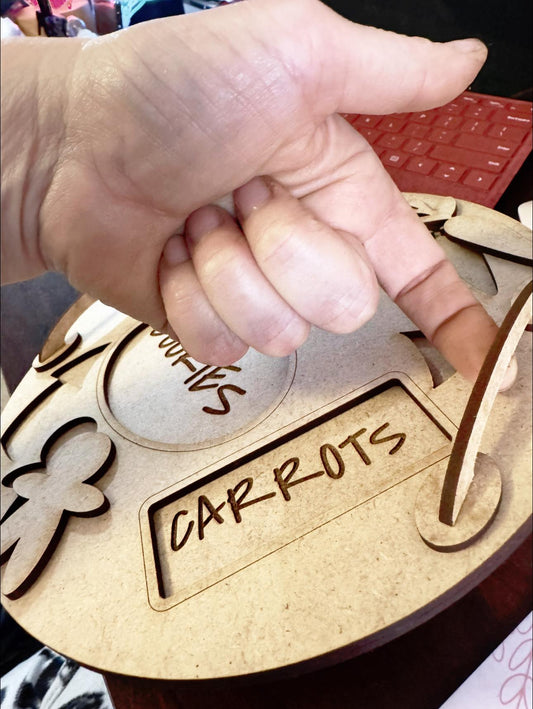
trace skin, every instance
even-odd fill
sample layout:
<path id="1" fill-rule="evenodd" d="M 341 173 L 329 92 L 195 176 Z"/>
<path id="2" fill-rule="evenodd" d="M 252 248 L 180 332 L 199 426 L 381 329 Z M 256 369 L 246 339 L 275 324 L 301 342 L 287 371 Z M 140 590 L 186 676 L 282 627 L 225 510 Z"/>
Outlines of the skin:
<path id="1" fill-rule="evenodd" d="M 16 39 L 3 45 L 2 196 L 2 281 L 30 278 L 48 269 L 63 271 L 74 286 L 156 328 L 176 335 L 197 360 L 224 366 L 242 357 L 249 345 L 269 355 L 284 356 L 305 342 L 311 324 L 340 334 L 355 331 L 376 312 L 379 283 L 460 373 L 474 379 L 497 330 L 392 182 L 365 140 L 337 114 L 343 112 L 375 114 L 425 110 L 448 102 L 469 85 L 486 59 L 486 48 L 476 39 L 440 44 L 349 23 L 315 0 L 253 0 L 206 12 L 149 22 L 96 40 Z"/>

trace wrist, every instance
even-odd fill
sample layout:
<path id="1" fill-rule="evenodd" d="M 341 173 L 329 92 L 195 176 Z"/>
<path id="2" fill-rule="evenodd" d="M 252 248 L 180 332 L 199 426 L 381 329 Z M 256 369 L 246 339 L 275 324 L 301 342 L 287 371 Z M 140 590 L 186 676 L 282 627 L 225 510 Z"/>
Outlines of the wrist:
<path id="1" fill-rule="evenodd" d="M 44 38 L 18 38 L 2 43 L 2 204 L 1 208 L 2 248 L 2 283 L 34 277 L 46 270 L 48 265 L 41 252 L 39 227 L 41 207 L 53 178 L 63 147 L 71 77 L 82 42 L 74 39 Z"/>

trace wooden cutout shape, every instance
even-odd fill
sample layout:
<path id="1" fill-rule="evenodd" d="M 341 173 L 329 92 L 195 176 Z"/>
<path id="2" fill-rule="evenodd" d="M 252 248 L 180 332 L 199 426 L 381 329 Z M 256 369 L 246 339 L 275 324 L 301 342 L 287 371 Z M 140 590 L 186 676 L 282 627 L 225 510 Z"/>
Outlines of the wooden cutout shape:
<path id="1" fill-rule="evenodd" d="M 532 309 L 532 281 L 522 291 L 505 318 L 481 369 L 464 412 L 452 452 L 444 481 L 438 519 L 449 526 L 455 524 L 475 473 L 476 459 L 485 427 L 492 408 L 517 346 L 526 326 L 531 319 Z"/>
<path id="2" fill-rule="evenodd" d="M 28 632 L 61 653 L 100 670 L 164 679 L 210 679 L 255 674 L 290 666 L 296 671 L 367 651 L 418 625 L 471 589 L 504 560 L 529 532 L 531 516 L 531 417 L 530 336 L 523 336 L 517 349 L 518 382 L 509 392 L 496 398 L 483 441 L 483 450 L 497 463 L 503 490 L 500 505 L 489 529 L 465 534 L 471 515 L 462 513 L 454 527 L 438 522 L 438 494 L 434 496 L 431 520 L 468 547 L 444 555 L 427 544 L 416 529 L 420 510 L 414 505 L 427 479 L 436 477 L 439 489 L 457 429 L 472 388 L 456 373 L 444 372 L 436 360 L 435 384 L 419 350 L 402 334 L 415 327 L 384 294 L 375 318 L 353 336 L 334 336 L 313 328 L 308 342 L 299 350 L 293 379 L 285 395 L 265 418 L 236 407 L 253 399 L 262 386 L 279 388 L 279 370 L 266 368 L 266 379 L 250 366 L 247 374 L 246 395 L 228 391 L 235 424 L 227 437 L 213 442 L 212 420 L 224 418 L 207 414 L 204 408 L 224 409 L 213 390 L 190 392 L 184 379 L 203 375 L 200 364 L 190 374 L 150 337 L 153 351 L 137 350 L 133 340 L 118 356 L 109 377 L 126 409 L 134 391 L 148 418 L 151 405 L 172 417 L 177 409 L 168 398 L 167 383 L 171 377 L 176 396 L 184 396 L 187 425 L 204 429 L 200 438 L 214 445 L 169 451 L 150 435 L 152 447 L 140 445 L 131 432 L 122 437 L 105 408 L 107 355 L 138 322 L 93 325 L 90 308 L 69 329 L 83 335 L 77 350 L 47 371 L 30 370 L 6 406 L 3 417 L 8 457 L 3 453 L 4 481 L 30 461 L 39 460 L 44 443 L 63 425 L 87 416 L 117 446 L 116 460 L 98 484 L 113 510 L 89 520 L 70 514 L 62 538 L 44 569 L 17 599 L 3 595 L 3 605 Z M 497 322 L 501 322 L 514 297 L 531 278 L 528 267 L 492 256 L 485 257 L 496 287 L 486 290 L 487 274 L 471 266 L 474 253 L 442 236 L 460 268 Z M 408 202 L 428 210 L 429 224 L 439 224 L 453 205 L 445 197 L 407 194 Z M 456 216 L 472 216 L 476 231 L 482 231 L 490 210 L 455 199 Z M 8 509 L 17 496 L 15 489 L 2 486 L 2 504 Z M 476 488 L 483 478 L 475 477 L 462 512 L 477 500 Z M 496 214 L 498 224 L 511 220 Z M 5 579 L 10 561 L 1 568 Z"/>
<path id="3" fill-rule="evenodd" d="M 3 593 L 10 599 L 19 598 L 30 588 L 44 568 L 54 551 L 64 531 L 69 515 L 81 517 L 92 517 L 104 513 L 109 507 L 108 499 L 93 484 L 105 474 L 113 460 L 115 452 L 114 445 L 106 434 L 86 432 L 67 438 L 66 434 L 84 422 L 79 420 L 71 423 L 55 432 L 47 441 L 43 449 L 40 462 L 26 465 L 11 472 L 3 481 L 3 485 L 13 488 L 19 497 L 7 511 L 1 521 L 1 543 L 0 564 L 8 563 L 3 579 Z"/>
<path id="4" fill-rule="evenodd" d="M 456 552 L 466 548 L 483 535 L 495 518 L 500 504 L 502 492 L 502 481 L 499 469 L 493 459 L 479 452 L 476 458 L 476 472 L 456 523 L 452 526 L 439 520 L 439 507 L 441 502 L 443 482 L 446 472 L 446 460 L 434 466 L 421 488 L 416 498 L 415 511 L 416 525 L 421 536 L 431 548 L 441 552 Z"/>
<path id="5" fill-rule="evenodd" d="M 79 343 L 81 338 L 77 335 L 71 340 L 68 343 L 65 338 L 70 328 L 84 311 L 94 302 L 94 298 L 88 295 L 84 294 L 72 305 L 53 329 L 39 354 L 34 366 L 39 371 L 44 371 L 58 363 L 67 357 Z"/>
<path id="6" fill-rule="evenodd" d="M 441 225 L 455 215 L 457 205 L 456 200 L 450 196 L 436 198 L 423 195 L 425 196 L 414 196 L 410 200 L 411 207 L 415 209 L 422 222 L 424 222 L 428 228 L 434 229 Z"/>
<path id="7" fill-rule="evenodd" d="M 445 222 L 443 229 L 449 238 L 461 244 L 485 253 L 508 259 L 526 265 L 533 265 L 531 230 L 518 222 L 510 219 L 507 221 L 490 214 L 483 214 L 482 229 L 476 229 L 477 217 L 472 215 L 463 215 L 455 216 Z"/>
<path id="8" fill-rule="evenodd" d="M 61 387 L 64 382 L 64 376 L 74 369 L 79 370 L 80 365 L 95 357 L 108 347 L 109 342 L 104 342 L 69 359 L 68 356 L 73 353 L 70 350 L 65 356 L 68 361 L 64 361 L 65 357 L 54 358 L 51 366 L 46 366 L 42 369 L 34 366 L 35 371 L 41 372 L 47 371 L 52 379 L 52 382 L 39 392 L 19 413 L 6 427 L 0 438 L 2 450 L 7 453 L 7 447 L 11 438 L 28 417 L 32 413 L 56 391 Z M 51 370 L 58 365 L 52 372 Z"/>
<path id="9" fill-rule="evenodd" d="M 68 338 L 54 350 L 53 354 L 46 360 L 41 360 L 41 354 L 37 357 L 33 364 L 34 369 L 41 372 L 52 368 L 63 361 L 78 348 L 81 343 L 82 339 L 78 332 L 72 336 Z"/>

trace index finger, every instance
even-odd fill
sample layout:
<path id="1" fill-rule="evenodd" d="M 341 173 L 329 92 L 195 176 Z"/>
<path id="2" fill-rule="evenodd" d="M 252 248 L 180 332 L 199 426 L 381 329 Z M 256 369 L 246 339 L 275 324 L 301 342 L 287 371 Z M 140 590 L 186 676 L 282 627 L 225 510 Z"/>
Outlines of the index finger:
<path id="1" fill-rule="evenodd" d="M 470 380 L 475 380 L 483 362 L 498 330 L 497 326 L 458 275 L 454 267 L 430 233 L 399 193 L 398 203 L 391 215 L 364 245 L 385 290 L 456 370 Z"/>
<path id="2" fill-rule="evenodd" d="M 340 143 L 350 139 L 355 147 L 345 178 L 332 185 L 325 186 L 303 198 L 307 206 L 327 220 L 333 227 L 349 234 L 362 244 L 382 287 L 458 372 L 470 380 L 474 380 L 496 335 L 497 326 L 458 275 L 455 269 L 429 231 L 406 201 L 382 165 L 379 159 L 355 132 L 350 136 L 345 135 L 345 125 L 336 124 Z"/>

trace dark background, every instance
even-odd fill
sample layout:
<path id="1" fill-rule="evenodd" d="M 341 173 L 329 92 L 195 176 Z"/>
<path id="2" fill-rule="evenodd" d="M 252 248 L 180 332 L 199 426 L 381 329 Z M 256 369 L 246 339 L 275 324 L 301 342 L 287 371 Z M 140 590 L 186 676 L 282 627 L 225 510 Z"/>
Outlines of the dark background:
<path id="1" fill-rule="evenodd" d="M 409 35 L 418 35 L 440 42 L 471 37 L 479 38 L 488 46 L 489 55 L 486 63 L 472 86 L 473 91 L 500 96 L 524 98 L 531 101 L 533 62 L 533 3 L 528 0 L 444 0 L 380 0 L 356 0 L 349 2 L 338 0 L 326 0 L 325 4 L 352 21 L 374 26 Z"/>

